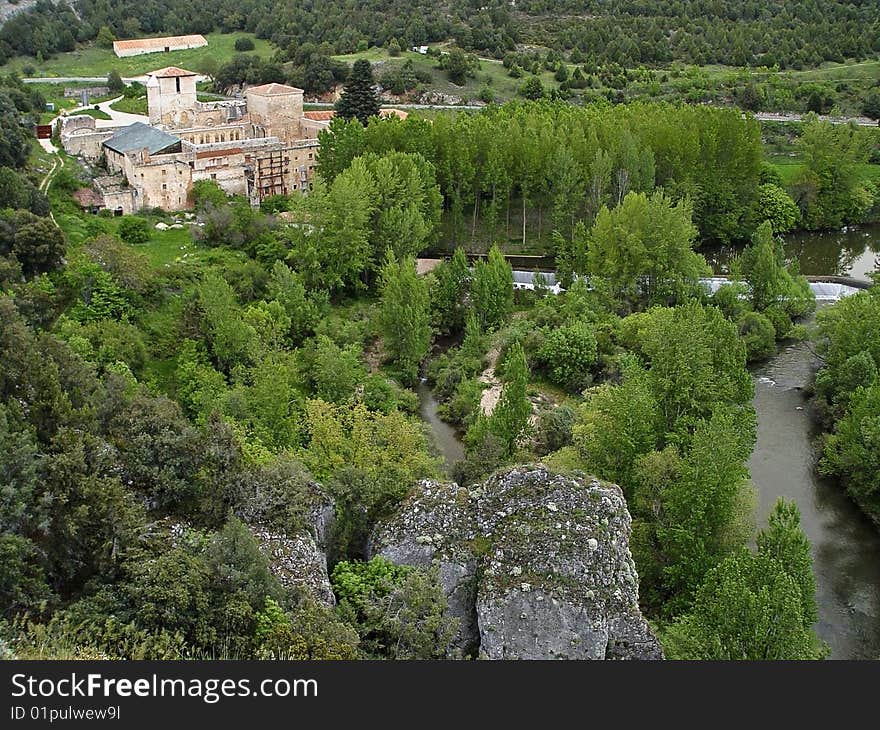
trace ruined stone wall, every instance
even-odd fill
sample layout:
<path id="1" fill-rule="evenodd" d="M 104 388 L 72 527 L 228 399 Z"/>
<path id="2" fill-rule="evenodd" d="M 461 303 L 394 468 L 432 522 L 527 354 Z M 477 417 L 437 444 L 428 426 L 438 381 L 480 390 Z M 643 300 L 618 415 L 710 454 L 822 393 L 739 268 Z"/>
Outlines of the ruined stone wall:
<path id="1" fill-rule="evenodd" d="M 192 171 L 188 163 L 181 159 L 181 153 L 151 156 L 144 153 L 126 155 L 124 173 L 130 185 L 138 191 L 139 207 L 158 207 L 168 211 L 180 210 L 191 207 Z"/>

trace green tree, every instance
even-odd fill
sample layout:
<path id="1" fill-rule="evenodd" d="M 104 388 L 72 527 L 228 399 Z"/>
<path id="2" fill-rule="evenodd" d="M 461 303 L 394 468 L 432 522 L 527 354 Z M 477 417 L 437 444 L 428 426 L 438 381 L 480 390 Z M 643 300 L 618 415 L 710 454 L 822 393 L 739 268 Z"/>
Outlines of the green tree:
<path id="1" fill-rule="evenodd" d="M 794 185 L 795 199 L 801 210 L 804 224 L 808 229 L 837 228 L 846 223 L 859 222 L 864 212 L 871 204 L 871 196 L 865 194 L 865 181 L 860 171 L 860 166 L 867 162 L 872 145 L 869 131 L 854 125 L 838 125 L 814 120 L 806 123 L 798 143 L 804 155 L 805 169 Z"/>
<path id="2" fill-rule="evenodd" d="M 639 458 L 656 448 L 661 431 L 660 411 L 644 370 L 633 358 L 623 364 L 623 382 L 617 386 L 603 384 L 585 392 L 585 400 L 578 410 L 578 418 L 572 429 L 574 445 L 587 470 L 602 478 L 618 484 L 629 499 L 633 493 L 634 471 Z"/>
<path id="3" fill-rule="evenodd" d="M 380 103 L 378 95 L 375 89 L 375 83 L 370 62 L 364 59 L 360 59 L 355 62 L 347 80 L 342 94 L 336 105 L 337 114 L 344 119 L 357 119 L 362 125 L 366 125 L 370 117 L 379 116 Z"/>
<path id="4" fill-rule="evenodd" d="M 815 299 L 805 277 L 792 273 L 786 264 L 782 241 L 774 235 L 771 221 L 765 221 L 756 231 L 749 246 L 741 254 L 736 266 L 750 287 L 750 299 L 755 310 L 763 311 L 774 305 L 778 305 L 791 316 L 802 316 L 815 308 Z"/>
<path id="5" fill-rule="evenodd" d="M 368 562 L 340 562 L 334 568 L 331 579 L 339 601 L 338 611 L 346 620 L 357 628 L 361 641 L 360 646 L 367 658 L 410 659 L 444 659 L 457 630 L 458 621 L 445 615 L 446 600 L 436 572 L 427 573 L 408 566 L 396 566 L 381 557 L 376 557 Z"/>
<path id="6" fill-rule="evenodd" d="M 109 73 L 107 79 L 107 86 L 110 91 L 116 93 L 124 91 L 125 85 L 118 71 L 113 68 Z"/>
<path id="7" fill-rule="evenodd" d="M 449 52 L 444 54 L 441 58 L 441 66 L 446 72 L 450 81 L 457 86 L 462 86 L 467 82 L 467 78 L 473 75 L 473 63 L 466 52 L 458 47 L 453 47 Z"/>
<path id="8" fill-rule="evenodd" d="M 703 257 L 693 251 L 697 231 L 691 221 L 691 208 L 686 202 L 673 203 L 664 193 L 658 192 L 650 196 L 640 193 L 628 193 L 619 207 L 611 210 L 604 206 L 598 213 L 589 238 L 587 257 L 587 270 L 607 287 L 612 296 L 633 301 L 643 297 L 650 302 L 663 302 L 671 297 L 684 295 L 709 269 Z"/>
<path id="9" fill-rule="evenodd" d="M 794 200 L 778 185 L 767 183 L 759 187 L 758 215 L 761 220 L 770 221 L 774 234 L 782 234 L 792 229 L 799 219 L 800 213 Z"/>
<path id="10" fill-rule="evenodd" d="M 202 328 L 210 349 L 221 369 L 228 371 L 236 364 L 248 364 L 257 352 L 258 335 L 252 326 L 244 321 L 234 291 L 224 278 L 217 274 L 211 273 L 203 280 L 198 290 L 199 301 L 203 317 Z"/>
<path id="11" fill-rule="evenodd" d="M 872 514 L 880 514 L 880 385 L 876 382 L 868 387 L 858 387 L 850 397 L 845 415 L 836 424 L 834 432 L 826 437 L 820 468 L 824 473 L 840 476 L 845 480 L 848 490 L 859 503 L 865 505 Z"/>
<path id="12" fill-rule="evenodd" d="M 544 97 L 545 93 L 545 88 L 539 76 L 532 75 L 519 87 L 519 94 L 525 98 L 531 100 L 538 100 Z"/>
<path id="13" fill-rule="evenodd" d="M 789 660 L 822 659 L 827 653 L 827 649 L 811 629 L 816 620 L 815 587 L 809 543 L 801 528 L 798 510 L 793 503 L 779 500 L 771 513 L 769 527 L 758 535 L 758 553 L 752 553 L 744 548 L 728 557 L 708 573 L 696 596 L 692 612 L 676 621 L 662 638 L 668 658 L 715 660 Z"/>
<path id="14" fill-rule="evenodd" d="M 632 315 L 623 321 L 622 330 L 623 340 L 646 358 L 649 364 L 648 383 L 660 410 L 662 432 L 688 434 L 699 420 L 708 418 L 717 407 L 730 404 L 745 405 L 752 399 L 753 382 L 745 366 L 746 352 L 735 325 L 727 320 L 717 308 L 691 302 L 675 308 L 657 308 L 643 314 Z"/>
<path id="15" fill-rule="evenodd" d="M 457 248 L 449 261 L 443 262 L 434 270 L 430 289 L 432 312 L 432 321 L 441 333 L 450 333 L 460 331 L 465 323 L 466 304 L 465 299 L 470 274 L 467 259 L 463 249 Z"/>
<path id="16" fill-rule="evenodd" d="M 880 88 L 873 88 L 866 96 L 862 107 L 862 111 L 865 116 L 876 121 L 880 121 Z"/>
<path id="17" fill-rule="evenodd" d="M 125 242 L 133 245 L 146 243 L 151 238 L 151 231 L 149 221 L 143 218 L 135 216 L 125 216 L 120 221 L 118 229 L 119 237 Z"/>
<path id="18" fill-rule="evenodd" d="M 96 43 L 102 48 L 112 48 L 113 43 L 116 39 L 110 28 L 105 25 L 99 29 L 96 39 Z"/>
<path id="19" fill-rule="evenodd" d="M 516 449 L 518 440 L 528 429 L 532 408 L 528 395 L 529 370 L 525 354 L 520 343 L 516 341 L 509 349 L 504 363 L 505 383 L 498 401 L 488 420 L 488 430 L 497 437 L 504 446 L 508 455 L 512 454 Z"/>
<path id="20" fill-rule="evenodd" d="M 380 324 L 383 334 L 385 346 L 395 364 L 400 371 L 405 383 L 411 384 L 417 381 L 420 363 L 427 354 L 431 344 L 430 303 L 427 285 L 424 279 L 417 274 L 414 259 L 408 258 L 398 261 L 389 249 L 381 275 L 381 291 Z"/>
<path id="21" fill-rule="evenodd" d="M 597 343 L 592 327 L 585 322 L 576 322 L 550 331 L 537 354 L 537 359 L 553 383 L 573 391 L 578 392 L 588 385 L 591 379 L 591 371 L 597 360 Z"/>
<path id="22" fill-rule="evenodd" d="M 486 259 L 477 261 L 474 267 L 471 285 L 472 305 L 486 330 L 491 330 L 501 325 L 512 309 L 513 305 L 513 279 L 512 268 L 497 245 L 493 245 Z"/>

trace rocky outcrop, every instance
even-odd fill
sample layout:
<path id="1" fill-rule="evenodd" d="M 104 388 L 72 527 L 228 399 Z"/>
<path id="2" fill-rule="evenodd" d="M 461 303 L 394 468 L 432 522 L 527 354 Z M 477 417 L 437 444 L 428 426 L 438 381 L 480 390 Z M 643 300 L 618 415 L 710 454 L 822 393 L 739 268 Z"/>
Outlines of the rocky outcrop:
<path id="1" fill-rule="evenodd" d="M 267 526 L 266 522 L 273 512 L 282 512 L 281 497 L 289 493 L 283 491 L 273 492 L 272 487 L 277 485 L 270 480 L 267 486 L 260 486 L 240 511 L 251 529 L 268 561 L 270 571 L 285 588 L 303 590 L 320 603 L 330 606 L 336 604 L 327 569 L 327 553 L 335 512 L 335 504 L 316 483 L 309 481 L 292 494 L 301 502 L 301 513 L 298 519 L 284 521 L 302 526 L 291 535 L 284 530 Z"/>
<path id="2" fill-rule="evenodd" d="M 452 483 L 422 482 L 395 517 L 379 527 L 371 542 L 371 551 L 396 563 L 423 567 L 436 566 L 448 601 L 449 612 L 460 620 L 455 646 L 465 654 L 492 659 L 662 659 L 661 647 L 638 609 L 638 578 L 629 549 L 631 520 L 620 488 L 594 479 L 555 475 L 543 466 L 528 465 L 501 472 L 471 491 Z"/>
<path id="3" fill-rule="evenodd" d="M 335 604 L 335 599 L 328 576 L 326 556 L 309 534 L 290 537 L 283 534 L 274 533 L 263 527 L 251 526 L 251 529 L 268 561 L 270 571 L 278 580 L 281 585 L 288 589 L 303 590 L 320 603 L 331 606 Z"/>

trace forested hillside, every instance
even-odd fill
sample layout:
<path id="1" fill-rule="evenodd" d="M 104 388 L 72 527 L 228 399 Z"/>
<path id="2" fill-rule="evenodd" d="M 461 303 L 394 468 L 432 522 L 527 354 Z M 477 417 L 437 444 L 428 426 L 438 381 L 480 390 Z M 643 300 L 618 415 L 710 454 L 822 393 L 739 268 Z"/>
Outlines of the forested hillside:
<path id="1" fill-rule="evenodd" d="M 337 53 L 352 53 L 362 46 L 385 46 L 394 40 L 402 47 L 452 39 L 464 49 L 499 58 L 519 44 L 538 44 L 574 54 L 574 62 L 617 63 L 627 66 L 664 64 L 676 60 L 696 64 L 761 65 L 794 68 L 812 67 L 822 62 L 871 57 L 880 51 L 879 10 L 875 1 L 849 2 L 814 0 L 781 3 L 770 0 L 734 1 L 664 0 L 660 2 L 589 0 L 538 1 L 510 3 L 505 0 L 428 2 L 392 0 L 316 0 L 304 3 L 289 3 L 276 0 L 210 0 L 197 4 L 174 0 L 145 3 L 128 0 L 76 0 L 77 14 L 65 4 L 42 0 L 33 11 L 13 16 L 0 32 L 0 58 L 20 54 L 35 56 L 70 50 L 75 42 L 94 39 L 103 27 L 120 39 L 149 34 L 247 30 L 272 41 L 281 49 L 308 43 L 327 44 Z"/>

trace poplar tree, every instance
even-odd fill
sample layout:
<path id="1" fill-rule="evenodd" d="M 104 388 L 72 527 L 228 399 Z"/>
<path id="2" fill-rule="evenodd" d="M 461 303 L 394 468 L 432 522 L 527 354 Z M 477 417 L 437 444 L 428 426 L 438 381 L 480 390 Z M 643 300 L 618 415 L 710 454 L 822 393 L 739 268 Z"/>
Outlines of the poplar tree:
<path id="1" fill-rule="evenodd" d="M 426 281 L 417 275 L 414 258 L 408 257 L 398 261 L 389 248 L 381 274 L 382 296 L 380 314 L 380 325 L 387 350 L 400 371 L 402 379 L 408 384 L 414 383 L 418 376 L 419 365 L 429 351 L 431 339 L 430 301 Z"/>
<path id="2" fill-rule="evenodd" d="M 515 342 L 510 348 L 505 361 L 505 374 L 506 382 L 499 400 L 490 418 L 489 429 L 505 446 L 508 454 L 512 454 L 516 449 L 517 441 L 527 428 L 532 410 L 532 406 L 527 394 L 529 370 L 524 351 L 520 342 Z"/>
<path id="3" fill-rule="evenodd" d="M 473 308 L 478 314 L 485 329 L 490 330 L 500 326 L 513 308 L 513 277 L 510 265 L 506 260 L 497 245 L 493 245 L 486 260 L 477 262 L 474 268 L 471 290 Z"/>

